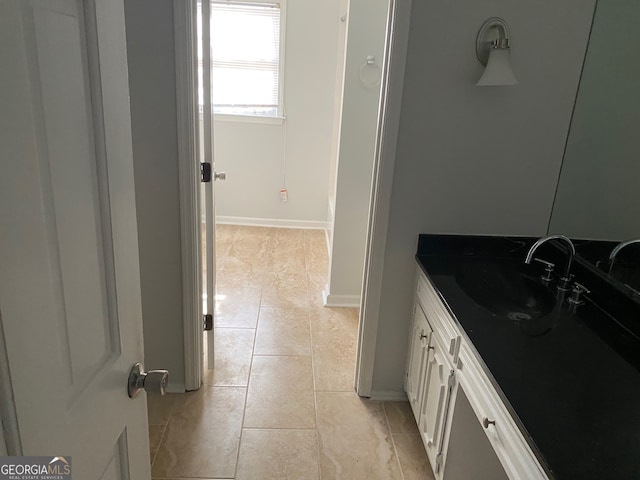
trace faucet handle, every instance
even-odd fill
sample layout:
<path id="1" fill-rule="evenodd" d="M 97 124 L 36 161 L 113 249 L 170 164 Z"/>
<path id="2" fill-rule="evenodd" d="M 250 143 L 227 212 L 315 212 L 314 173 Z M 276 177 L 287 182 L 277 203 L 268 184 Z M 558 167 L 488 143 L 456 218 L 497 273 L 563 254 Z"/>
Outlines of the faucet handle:
<path id="1" fill-rule="evenodd" d="M 576 305 L 580 305 L 585 302 L 581 299 L 581 294 L 587 294 L 591 292 L 588 288 L 581 284 L 577 282 L 575 282 L 572 289 L 572 293 L 568 301 L 571 304 Z"/>
<path id="2" fill-rule="evenodd" d="M 555 264 L 551 262 L 538 258 L 534 258 L 534 261 L 536 261 L 545 265 L 547 269 L 549 268 L 553 269 L 555 266 Z"/>
<path id="3" fill-rule="evenodd" d="M 591 292 L 588 288 L 581 284 L 577 282 L 574 282 L 574 285 L 572 291 L 574 292 L 587 293 L 591 293 Z"/>
<path id="4" fill-rule="evenodd" d="M 547 284 L 553 280 L 552 274 L 553 274 L 555 266 L 555 264 L 551 262 L 543 260 L 539 258 L 534 258 L 534 261 L 536 261 L 544 265 L 546 274 L 541 276 L 541 280 L 546 284 Z"/>
<path id="5" fill-rule="evenodd" d="M 561 277 L 557 288 L 561 291 L 565 292 L 569 290 L 569 285 L 574 277 L 574 275 L 573 274 L 569 274 L 565 277 Z"/>

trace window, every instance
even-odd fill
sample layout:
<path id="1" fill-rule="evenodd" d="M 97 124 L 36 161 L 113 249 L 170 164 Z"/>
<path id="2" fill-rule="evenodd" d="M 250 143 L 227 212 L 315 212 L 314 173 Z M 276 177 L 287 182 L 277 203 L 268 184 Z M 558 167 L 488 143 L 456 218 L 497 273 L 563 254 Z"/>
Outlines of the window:
<path id="1" fill-rule="evenodd" d="M 215 114 L 245 115 L 263 117 L 282 117 L 282 87 L 283 43 L 281 27 L 283 15 L 283 5 L 279 2 L 266 3 L 257 1 L 223 1 L 211 0 L 212 84 L 212 101 Z"/>

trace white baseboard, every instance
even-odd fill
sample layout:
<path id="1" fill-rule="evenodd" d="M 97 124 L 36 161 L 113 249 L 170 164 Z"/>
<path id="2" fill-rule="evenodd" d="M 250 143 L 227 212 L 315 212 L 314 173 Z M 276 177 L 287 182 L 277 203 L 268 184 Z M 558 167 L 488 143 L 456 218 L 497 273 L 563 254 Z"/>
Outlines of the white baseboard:
<path id="1" fill-rule="evenodd" d="M 185 384 L 183 383 L 178 384 L 176 383 L 171 383 L 171 382 L 167 385 L 166 389 L 166 393 L 185 393 L 186 389 L 185 388 Z"/>
<path id="2" fill-rule="evenodd" d="M 216 215 L 216 224 L 219 224 L 253 226 L 277 228 L 317 229 L 322 229 L 326 230 L 327 226 L 327 221 L 321 221 L 298 220 L 290 219 L 274 219 L 247 217 L 225 216 Z"/>
<path id="3" fill-rule="evenodd" d="M 405 392 L 401 390 L 399 391 L 379 391 L 373 390 L 370 397 L 371 400 L 382 401 L 408 401 L 408 398 Z"/>
<path id="4" fill-rule="evenodd" d="M 326 286 L 322 293 L 323 299 L 323 306 L 328 307 L 343 307 L 358 308 L 360 305 L 360 295 L 344 295 L 332 294 L 328 292 L 328 288 Z"/>

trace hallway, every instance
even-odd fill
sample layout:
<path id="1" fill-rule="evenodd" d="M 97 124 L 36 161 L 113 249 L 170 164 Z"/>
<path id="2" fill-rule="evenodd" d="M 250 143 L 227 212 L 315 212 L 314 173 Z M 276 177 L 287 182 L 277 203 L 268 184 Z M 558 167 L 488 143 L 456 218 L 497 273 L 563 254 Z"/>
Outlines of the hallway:
<path id="1" fill-rule="evenodd" d="M 328 263 L 324 231 L 217 225 L 217 285 L 215 326 L 216 344 L 216 370 L 207 372 L 203 388 L 185 395 L 148 396 L 152 471 L 153 479 L 233 479 L 244 480 L 289 479 L 408 480 L 430 478 L 430 470 L 408 402 L 379 402 L 362 399 L 353 392 L 358 318 L 357 309 L 322 307 L 321 292 L 326 282 Z"/>

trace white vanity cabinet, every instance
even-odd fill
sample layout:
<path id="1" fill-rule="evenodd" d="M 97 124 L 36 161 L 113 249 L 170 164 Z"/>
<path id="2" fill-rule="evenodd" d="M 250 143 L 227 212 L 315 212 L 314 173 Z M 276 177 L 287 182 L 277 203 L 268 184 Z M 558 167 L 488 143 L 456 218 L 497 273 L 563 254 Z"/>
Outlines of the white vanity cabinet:
<path id="1" fill-rule="evenodd" d="M 423 274 L 419 273 L 416 280 L 417 290 L 414 306 L 413 323 L 410 336 L 405 381 L 405 388 L 429 459 L 438 479 L 442 478 L 442 465 L 446 453 L 445 426 L 456 385 L 455 366 L 459 345 L 460 336 L 450 318 L 442 317 L 442 304 Z"/>
<path id="2" fill-rule="evenodd" d="M 477 480 L 496 480 L 502 478 L 514 480 L 544 480 L 548 478 L 484 370 L 481 361 L 423 272 L 418 267 L 413 320 L 410 336 L 405 381 L 405 387 L 431 465 L 437 480 L 456 480 L 470 478 Z M 452 465 L 447 466 L 449 451 Z"/>

